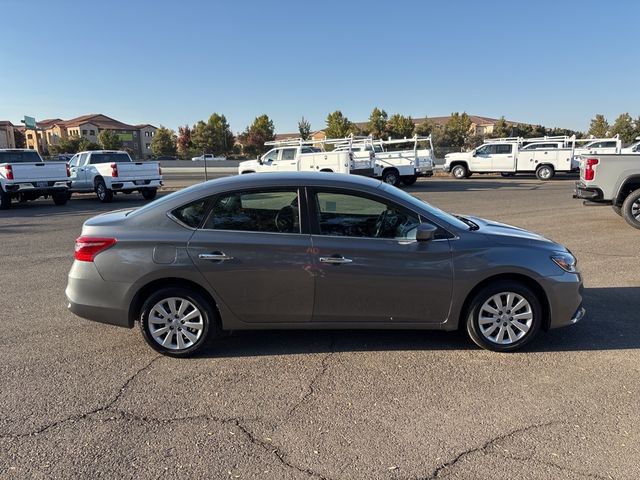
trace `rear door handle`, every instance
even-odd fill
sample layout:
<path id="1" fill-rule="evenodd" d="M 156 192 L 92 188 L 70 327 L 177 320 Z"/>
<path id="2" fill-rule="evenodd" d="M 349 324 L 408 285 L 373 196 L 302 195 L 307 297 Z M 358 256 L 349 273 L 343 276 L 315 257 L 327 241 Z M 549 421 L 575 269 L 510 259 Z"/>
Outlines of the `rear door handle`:
<path id="1" fill-rule="evenodd" d="M 232 260 L 234 257 L 226 255 L 224 252 L 214 252 L 210 253 L 202 253 L 198 255 L 198 258 L 205 260 L 220 261 Z"/>
<path id="2" fill-rule="evenodd" d="M 319 259 L 321 263 L 338 264 L 348 264 L 353 262 L 353 260 L 351 259 L 340 256 L 333 256 L 329 257 L 320 257 Z"/>

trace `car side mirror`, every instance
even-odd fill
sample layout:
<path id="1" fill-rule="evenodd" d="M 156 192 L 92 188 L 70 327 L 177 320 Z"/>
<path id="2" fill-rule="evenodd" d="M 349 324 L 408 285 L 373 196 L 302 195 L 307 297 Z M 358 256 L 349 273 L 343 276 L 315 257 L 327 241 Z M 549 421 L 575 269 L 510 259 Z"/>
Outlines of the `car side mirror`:
<path id="1" fill-rule="evenodd" d="M 475 151 L 472 152 L 472 157 L 476 157 L 477 156 L 477 152 Z"/>
<path id="2" fill-rule="evenodd" d="M 434 239 L 437 228 L 436 226 L 429 223 L 422 223 L 417 226 L 416 237 L 416 241 L 430 241 Z"/>
<path id="3" fill-rule="evenodd" d="M 258 155 L 256 159 L 261 166 L 263 163 L 263 161 L 261 157 L 259 156 Z"/>

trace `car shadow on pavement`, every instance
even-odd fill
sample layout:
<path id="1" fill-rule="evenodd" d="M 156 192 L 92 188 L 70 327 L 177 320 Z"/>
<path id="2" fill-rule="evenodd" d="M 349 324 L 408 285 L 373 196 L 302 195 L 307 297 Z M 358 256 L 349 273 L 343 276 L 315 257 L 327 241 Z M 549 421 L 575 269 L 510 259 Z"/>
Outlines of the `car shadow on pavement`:
<path id="1" fill-rule="evenodd" d="M 223 358 L 230 357 L 307 354 L 313 353 L 345 352 L 443 350 L 481 350 L 461 332 L 447 332 L 432 330 L 272 330 L 268 331 L 242 331 L 216 341 L 198 356 Z M 523 353 L 540 352 L 640 349 L 640 287 L 622 287 L 618 288 L 587 288 L 584 292 L 584 303 L 588 314 L 582 321 L 575 325 L 543 332 L 530 344 L 517 352 Z"/>

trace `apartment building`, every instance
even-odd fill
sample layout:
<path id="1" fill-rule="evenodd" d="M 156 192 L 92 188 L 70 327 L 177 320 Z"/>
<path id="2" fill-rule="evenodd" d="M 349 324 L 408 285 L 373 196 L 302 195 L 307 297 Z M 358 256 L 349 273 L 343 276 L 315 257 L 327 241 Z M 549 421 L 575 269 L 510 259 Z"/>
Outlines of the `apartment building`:
<path id="1" fill-rule="evenodd" d="M 0 121 L 0 148 L 15 148 L 15 137 L 14 130 L 15 126 L 9 121 Z"/>

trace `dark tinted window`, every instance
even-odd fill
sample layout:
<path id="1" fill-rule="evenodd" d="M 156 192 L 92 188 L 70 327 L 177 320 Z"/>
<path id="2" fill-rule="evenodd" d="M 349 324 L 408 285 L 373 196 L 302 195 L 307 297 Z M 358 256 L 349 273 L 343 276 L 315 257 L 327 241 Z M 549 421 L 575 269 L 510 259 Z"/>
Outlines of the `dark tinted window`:
<path id="1" fill-rule="evenodd" d="M 369 198 L 352 194 L 328 192 L 318 192 L 316 196 L 318 221 L 321 235 L 376 238 L 415 239 L 416 228 L 420 221 L 417 215 L 398 206 L 388 203 L 383 198 L 379 201 Z"/>
<path id="2" fill-rule="evenodd" d="M 498 154 L 508 154 L 512 152 L 512 145 L 510 144 L 506 144 L 502 145 L 495 145 L 495 153 Z"/>
<path id="3" fill-rule="evenodd" d="M 39 155 L 36 151 L 0 151 L 0 163 L 11 163 L 34 162 L 41 162 L 43 161 Z"/>
<path id="4" fill-rule="evenodd" d="M 113 163 L 119 163 L 132 162 L 128 154 L 124 152 L 118 152 L 116 153 L 92 153 L 90 157 L 90 164 Z"/>
<path id="5" fill-rule="evenodd" d="M 178 208 L 172 211 L 171 215 L 184 224 L 192 228 L 197 228 L 202 222 L 206 213 L 207 199 L 201 199 Z"/>
<path id="6" fill-rule="evenodd" d="M 298 197 L 297 189 L 279 189 L 277 190 L 238 192 L 222 195 L 215 200 L 204 228 L 208 229 L 284 233 L 300 233 Z"/>

